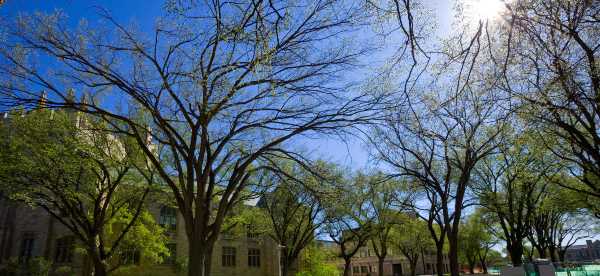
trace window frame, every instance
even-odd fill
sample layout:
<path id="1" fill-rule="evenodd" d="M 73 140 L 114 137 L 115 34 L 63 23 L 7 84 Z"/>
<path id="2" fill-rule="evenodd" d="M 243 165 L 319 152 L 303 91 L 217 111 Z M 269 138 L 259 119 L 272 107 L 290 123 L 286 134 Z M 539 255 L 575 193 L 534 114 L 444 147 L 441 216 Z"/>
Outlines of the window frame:
<path id="1" fill-rule="evenodd" d="M 164 205 L 160 208 L 159 215 L 158 224 L 165 228 L 173 230 L 176 229 L 177 221 L 177 210 L 178 209 Z"/>
<path id="2" fill-rule="evenodd" d="M 248 248 L 248 267 L 253 267 L 257 268 L 260 267 L 261 263 L 260 262 L 260 253 L 261 253 L 259 248 Z"/>
<path id="3" fill-rule="evenodd" d="M 26 232 L 22 235 L 20 248 L 19 251 L 19 258 L 18 258 L 20 263 L 25 263 L 29 261 L 33 256 L 35 245 L 36 238 L 34 233 L 28 232 Z"/>
<path id="4" fill-rule="evenodd" d="M 236 257 L 237 251 L 236 247 L 230 246 L 223 246 L 222 249 L 222 266 L 225 267 L 235 267 L 236 265 Z"/>

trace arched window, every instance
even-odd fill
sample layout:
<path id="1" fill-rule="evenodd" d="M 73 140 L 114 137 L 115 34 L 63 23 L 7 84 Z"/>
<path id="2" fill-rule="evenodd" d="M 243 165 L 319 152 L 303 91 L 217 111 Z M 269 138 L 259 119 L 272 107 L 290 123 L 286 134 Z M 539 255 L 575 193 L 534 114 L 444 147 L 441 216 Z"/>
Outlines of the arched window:
<path id="1" fill-rule="evenodd" d="M 160 210 L 159 223 L 163 227 L 171 229 L 175 229 L 176 227 L 177 216 L 177 212 L 175 208 L 170 207 L 166 206 L 162 206 Z"/>

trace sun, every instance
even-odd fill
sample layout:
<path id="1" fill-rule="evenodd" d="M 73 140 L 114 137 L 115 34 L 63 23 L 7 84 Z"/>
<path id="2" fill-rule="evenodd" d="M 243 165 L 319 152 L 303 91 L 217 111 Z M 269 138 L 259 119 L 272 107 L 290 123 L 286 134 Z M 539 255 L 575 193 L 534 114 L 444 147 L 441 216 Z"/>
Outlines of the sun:
<path id="1" fill-rule="evenodd" d="M 485 21 L 498 19 L 506 9 L 506 5 L 504 1 L 500 0 L 464 0 L 464 11 L 467 17 L 477 21 L 481 20 Z"/>

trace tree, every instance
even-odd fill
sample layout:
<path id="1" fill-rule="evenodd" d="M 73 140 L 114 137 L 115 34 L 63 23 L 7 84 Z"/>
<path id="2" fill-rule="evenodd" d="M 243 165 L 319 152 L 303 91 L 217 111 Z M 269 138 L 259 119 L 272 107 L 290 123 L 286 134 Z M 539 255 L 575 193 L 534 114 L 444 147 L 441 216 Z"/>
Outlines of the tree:
<path id="1" fill-rule="evenodd" d="M 379 171 L 370 175 L 361 174 L 356 177 L 357 189 L 364 189 L 367 194 L 367 199 L 365 208 L 368 210 L 370 219 L 372 223 L 372 231 L 370 241 L 374 252 L 378 260 L 378 272 L 379 276 L 383 276 L 384 272 L 383 265 L 386 258 L 392 245 L 393 233 L 394 227 L 400 224 L 402 215 L 403 207 L 407 205 L 412 199 L 412 195 L 404 183 L 388 178 Z"/>
<path id="2" fill-rule="evenodd" d="M 536 208 L 532 223 L 529 240 L 532 245 L 537 251 L 540 258 L 550 258 L 553 262 L 564 261 L 564 255 L 565 251 L 578 241 L 589 236 L 590 230 L 589 222 L 590 218 L 586 216 L 584 210 L 587 203 L 581 202 L 581 198 L 577 192 L 566 189 L 562 189 L 557 185 L 551 187 L 538 208 Z M 555 178 L 552 182 L 563 181 L 570 181 L 563 175 Z"/>
<path id="3" fill-rule="evenodd" d="M 94 265 L 94 275 L 104 275 L 120 266 L 120 251 L 131 238 L 131 232 L 137 232 L 141 229 L 154 229 L 144 212 L 144 204 L 153 186 L 153 173 L 143 158 L 140 158 L 137 145 L 131 143 L 124 137 L 97 130 L 100 123 L 93 118 L 58 110 L 39 110 L 25 114 L 12 114 L 0 126 L 0 161 L 2 165 L 0 169 L 0 189 L 10 198 L 44 210 L 54 219 L 69 229 L 81 244 Z M 160 242 L 161 232 L 157 230 L 152 233 L 158 239 L 142 243 L 149 246 L 156 252 L 160 252 Z"/>
<path id="4" fill-rule="evenodd" d="M 427 206 L 414 206 L 422 218 L 429 223 L 432 237 L 438 245 L 438 262 L 437 267 L 439 275 L 443 272 L 442 251 L 444 240 L 448 237 L 449 253 L 452 275 L 458 275 L 459 271 L 457 258 L 458 250 L 457 246 L 460 220 L 465 204 L 473 170 L 481 160 L 492 153 L 498 142 L 499 135 L 504 127 L 503 119 L 506 114 L 498 110 L 499 106 L 490 103 L 495 101 L 493 93 L 485 94 L 478 90 L 483 87 L 464 88 L 458 80 L 456 95 L 454 89 L 446 94 L 440 92 L 439 95 L 425 93 L 419 101 L 419 105 L 409 105 L 404 109 L 392 111 L 388 116 L 384 127 L 378 128 L 372 141 L 379 158 L 393 169 L 392 176 L 409 179 L 421 191 L 422 197 L 427 202 Z M 477 84 L 464 84 L 469 87 Z M 442 231 L 436 231 L 437 225 Z M 484 82 L 477 85 L 485 86 Z M 436 86 L 435 89 L 445 89 Z"/>
<path id="5" fill-rule="evenodd" d="M 274 187 L 274 190 L 266 192 L 260 201 L 259 206 L 265 209 L 270 220 L 271 229 L 268 233 L 278 244 L 281 256 L 281 275 L 288 276 L 292 266 L 297 260 L 303 250 L 313 242 L 318 230 L 326 219 L 323 213 L 324 208 L 322 202 L 333 199 L 328 188 L 327 181 L 333 179 L 330 173 L 328 174 L 324 165 L 313 172 L 321 171 L 316 175 L 302 167 L 289 162 L 273 173 L 269 179 L 276 184 L 267 186 Z"/>
<path id="6" fill-rule="evenodd" d="M 15 23 L 5 22 L 6 39 L 0 46 L 2 80 L 0 90 L 3 105 L 31 104 L 32 96 L 44 89 L 49 93 L 48 105 L 74 109 L 99 116 L 113 125 L 115 131 L 129 136 L 136 141 L 171 191 L 184 222 L 189 245 L 188 275 L 209 275 L 213 248 L 227 214 L 250 184 L 249 180 L 263 169 L 261 163 L 269 156 L 278 156 L 300 161 L 290 148 L 295 137 L 318 134 L 343 135 L 378 116 L 379 104 L 386 99 L 384 95 L 356 92 L 339 74 L 353 70 L 359 57 L 366 53 L 367 44 L 352 43 L 362 11 L 360 6 L 338 0 L 308 1 L 259 1 L 225 2 L 167 1 L 167 14 L 159 19 L 151 31 L 137 32 L 135 28 L 122 25 L 105 12 L 100 11 L 103 21 L 70 28 L 62 14 L 19 16 Z M 66 92 L 68 88 L 90 92 L 91 101 L 67 101 Z M 143 114 L 144 122 L 132 120 L 131 113 Z M 148 134 L 152 137 L 154 150 L 145 143 Z M 42 65 L 33 60 L 45 60 Z"/>
<path id="7" fill-rule="evenodd" d="M 302 266 L 304 268 L 298 273 L 294 276 L 326 276 L 339 275 L 339 270 L 334 264 L 326 263 L 334 257 L 335 257 L 335 253 L 323 247 L 313 243 L 305 249 L 302 253 L 303 256 L 302 259 L 304 263 Z"/>
<path id="8" fill-rule="evenodd" d="M 501 145 L 498 149 L 499 154 L 490 156 L 483 161 L 477 169 L 474 188 L 485 211 L 491 214 L 500 226 L 501 230 L 499 235 L 505 242 L 513 265 L 521 266 L 524 249 L 524 242 L 530 233 L 531 225 L 537 209 L 547 194 L 550 179 L 560 172 L 561 167 L 543 145 L 535 142 L 535 134 L 526 131 L 522 133 L 506 133 L 506 144 Z"/>
<path id="9" fill-rule="evenodd" d="M 372 234 L 372 223 L 367 206 L 368 202 L 368 195 L 364 189 L 358 185 L 354 185 L 354 179 L 341 182 L 347 185 L 334 188 L 337 195 L 337 200 L 323 203 L 325 207 L 326 220 L 323 226 L 323 233 L 328 235 L 334 243 L 338 244 L 339 250 L 338 256 L 344 260 L 344 265 L 343 276 L 349 276 L 352 274 L 351 259 L 360 249 L 368 244 Z"/>
<path id="10" fill-rule="evenodd" d="M 600 117 L 600 71 L 598 67 L 599 40 L 597 15 L 600 8 L 594 1 L 581 0 L 564 2 L 563 1 L 520 1 L 507 4 L 508 10 L 507 18 L 509 26 L 499 29 L 501 45 L 498 52 L 505 56 L 502 66 L 504 70 L 502 87 L 531 108 L 526 111 L 539 123 L 545 126 L 543 135 L 539 137 L 547 142 L 555 155 L 568 163 L 571 170 L 571 175 L 579 178 L 580 182 L 566 182 L 561 184 L 564 188 L 571 189 L 596 198 L 600 197 L 600 153 L 600 135 L 597 130 Z"/>
<path id="11" fill-rule="evenodd" d="M 411 276 L 416 276 L 416 269 L 420 256 L 422 259 L 424 252 L 428 252 L 432 249 L 435 249 L 435 246 L 428 231 L 426 223 L 419 219 L 406 216 L 403 220 L 402 224 L 395 229 L 394 234 L 393 243 L 406 258 L 408 260 Z"/>
<path id="12" fill-rule="evenodd" d="M 468 265 L 470 273 L 474 275 L 474 267 L 478 264 L 480 265 L 484 273 L 487 274 L 487 258 L 490 251 L 497 242 L 486 226 L 484 221 L 481 219 L 482 215 L 480 211 L 476 211 L 468 217 L 461 228 L 459 245 L 460 251 L 459 256 L 462 262 Z"/>
<path id="13" fill-rule="evenodd" d="M 117 254 L 120 257 L 114 262 L 119 265 L 113 265 L 113 271 L 119 268 L 126 260 L 122 257 L 126 254 L 131 254 L 132 252 L 141 256 L 143 262 L 154 264 L 159 264 L 163 262 L 166 256 L 168 258 L 170 253 L 167 247 L 168 238 L 165 233 L 165 229 L 157 223 L 152 215 L 148 211 L 144 211 L 139 216 L 136 222 L 127 233 L 124 238 Z M 116 218 L 114 223 L 110 225 L 106 235 L 107 237 L 106 241 L 109 245 L 114 242 L 121 230 L 119 229 L 130 221 L 133 214 L 127 210 Z"/>

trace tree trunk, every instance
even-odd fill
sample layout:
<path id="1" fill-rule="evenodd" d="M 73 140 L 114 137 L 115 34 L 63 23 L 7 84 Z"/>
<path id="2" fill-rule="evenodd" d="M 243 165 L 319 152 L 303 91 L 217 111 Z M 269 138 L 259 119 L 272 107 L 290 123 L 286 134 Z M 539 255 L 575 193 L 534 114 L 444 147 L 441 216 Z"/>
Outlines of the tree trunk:
<path id="1" fill-rule="evenodd" d="M 418 258 L 413 259 L 415 260 L 410 261 L 410 275 L 412 276 L 416 276 L 416 269 Z"/>
<path id="2" fill-rule="evenodd" d="M 550 245 L 548 248 L 549 253 L 550 257 L 550 258 L 553 263 L 558 261 L 557 258 L 557 254 L 556 250 L 557 251 L 555 246 Z"/>
<path id="3" fill-rule="evenodd" d="M 383 270 L 384 264 L 385 256 L 380 256 L 382 257 L 378 257 L 378 275 L 380 276 L 384 276 L 384 268 Z"/>
<path id="4" fill-rule="evenodd" d="M 469 273 L 471 274 L 475 274 L 474 269 L 475 265 L 474 262 L 469 262 Z"/>
<path id="5" fill-rule="evenodd" d="M 192 237 L 188 236 L 189 243 L 188 256 L 188 276 L 206 276 L 210 275 L 211 263 L 211 258 L 214 244 L 208 244 L 211 242 L 204 241 L 199 238 L 193 237 L 197 235 L 192 235 Z"/>
<path id="6" fill-rule="evenodd" d="M 487 274 L 488 271 L 487 268 L 486 260 L 481 258 L 480 259 L 480 263 L 483 273 L 483 274 Z"/>
<path id="7" fill-rule="evenodd" d="M 434 272 L 439 276 L 442 276 L 443 274 L 444 269 L 443 254 L 444 254 L 443 249 L 443 243 L 439 243 L 441 244 L 436 244 L 436 270 L 438 271 Z"/>
<path id="8" fill-rule="evenodd" d="M 537 246 L 536 248 L 538 252 L 539 258 L 543 259 L 547 258 L 547 253 L 546 249 L 541 246 Z"/>
<path id="9" fill-rule="evenodd" d="M 456 232 L 451 230 L 449 234 L 448 232 L 449 253 L 450 273 L 452 276 L 459 276 L 460 274 L 460 268 L 458 260 L 458 237 Z M 438 273 L 438 275 L 442 275 L 440 274 Z"/>
<path id="10" fill-rule="evenodd" d="M 290 267 L 291 263 L 287 258 L 283 258 L 282 262 L 281 271 L 281 276 L 288 276 L 289 274 Z"/>
<path id="11" fill-rule="evenodd" d="M 351 266 L 351 259 L 349 258 L 344 258 L 344 270 L 343 275 L 346 276 L 350 276 L 352 275 Z"/>
<path id="12" fill-rule="evenodd" d="M 566 250 L 563 250 L 559 249 L 558 252 L 559 261 L 562 262 L 566 261 L 565 260 L 565 258 Z"/>
<path id="13" fill-rule="evenodd" d="M 100 243 L 100 238 L 98 234 L 91 233 L 89 236 L 92 237 L 88 242 L 87 247 L 88 254 L 91 260 L 94 269 L 93 276 L 106 276 L 108 272 L 108 266 L 107 261 L 101 250 Z"/>
<path id="14" fill-rule="evenodd" d="M 513 243 L 510 248 L 509 251 L 511 261 L 514 267 L 522 266 L 523 248 L 522 244 L 518 243 Z"/>
<path id="15" fill-rule="evenodd" d="M 98 258 L 93 258 L 94 268 L 94 276 L 106 276 L 107 274 L 107 264 L 103 261 Z"/>

